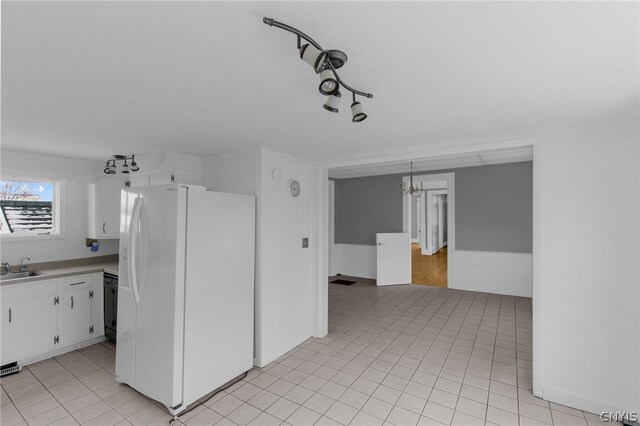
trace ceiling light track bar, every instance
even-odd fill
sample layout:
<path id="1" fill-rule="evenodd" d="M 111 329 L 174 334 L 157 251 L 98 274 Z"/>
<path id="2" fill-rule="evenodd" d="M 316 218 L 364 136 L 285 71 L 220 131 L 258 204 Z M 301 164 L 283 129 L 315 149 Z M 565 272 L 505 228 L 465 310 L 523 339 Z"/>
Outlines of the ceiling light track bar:
<path id="1" fill-rule="evenodd" d="M 299 30 L 286 24 L 277 21 L 272 18 L 264 17 L 263 22 L 267 25 L 279 28 L 297 35 L 297 45 L 299 50 L 301 46 L 300 41 L 301 38 L 305 40 L 313 46 L 319 51 L 328 53 L 330 56 L 333 51 L 325 51 L 317 42 L 307 35 Z M 360 91 L 349 86 L 340 78 L 336 71 L 339 66 L 335 66 L 331 60 L 327 60 L 326 62 L 332 71 L 340 85 L 355 95 L 357 95 L 369 98 L 373 98 L 373 94 Z M 346 54 L 344 60 L 346 62 Z"/>
<path id="2" fill-rule="evenodd" d="M 325 50 L 316 42 L 313 39 L 297 29 L 286 24 L 276 21 L 272 18 L 263 17 L 263 22 L 270 26 L 274 26 L 297 35 L 307 41 L 317 49 L 321 51 Z"/>
<path id="3" fill-rule="evenodd" d="M 328 63 L 336 77 L 336 78 L 340 85 L 344 87 L 347 90 L 353 93 L 354 97 L 354 103 L 355 101 L 355 94 L 365 97 L 369 98 L 373 98 L 373 94 L 369 93 L 366 93 L 352 88 L 345 83 L 344 82 L 340 77 L 333 66 L 330 60 Z"/>

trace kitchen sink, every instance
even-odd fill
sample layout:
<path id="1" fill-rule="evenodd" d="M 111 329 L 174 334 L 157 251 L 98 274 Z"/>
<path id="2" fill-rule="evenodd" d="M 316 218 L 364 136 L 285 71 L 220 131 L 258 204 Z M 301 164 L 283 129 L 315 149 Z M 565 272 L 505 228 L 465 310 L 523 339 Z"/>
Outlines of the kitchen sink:
<path id="1" fill-rule="evenodd" d="M 16 279 L 32 277 L 44 275 L 44 273 L 39 271 L 26 271 L 24 272 L 9 273 L 1 275 L 0 276 L 0 281 L 4 281 Z"/>

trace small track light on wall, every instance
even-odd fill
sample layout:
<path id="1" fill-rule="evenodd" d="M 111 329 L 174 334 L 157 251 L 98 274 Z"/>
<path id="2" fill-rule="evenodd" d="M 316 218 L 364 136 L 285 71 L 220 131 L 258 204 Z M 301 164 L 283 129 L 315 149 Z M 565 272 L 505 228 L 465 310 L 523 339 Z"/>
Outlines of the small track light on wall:
<path id="1" fill-rule="evenodd" d="M 347 55 L 343 52 L 339 50 L 325 50 L 316 42 L 308 36 L 295 28 L 283 23 L 276 21 L 272 18 L 264 17 L 263 21 L 266 25 L 273 26 L 295 34 L 297 37 L 297 47 L 300 53 L 300 58 L 313 67 L 314 71 L 320 76 L 320 81 L 319 90 L 321 94 L 330 96 L 322 107 L 331 112 L 338 113 L 338 105 L 341 96 L 339 91 L 341 87 L 346 90 L 351 92 L 353 96 L 353 102 L 351 106 L 352 114 L 352 122 L 357 123 L 366 119 L 368 115 L 363 112 L 362 104 L 356 101 L 356 95 L 369 98 L 373 98 L 372 94 L 363 92 L 352 88 L 346 84 L 341 79 L 336 71 L 344 65 L 347 61 Z M 301 45 L 302 38 L 309 43 Z"/>
<path id="2" fill-rule="evenodd" d="M 114 159 L 107 160 L 106 165 L 104 169 L 104 174 L 116 174 L 118 170 L 116 161 L 124 161 L 120 169 L 120 173 L 124 174 L 128 174 L 131 172 L 135 172 L 139 171 L 139 167 L 135 160 L 135 155 L 128 156 L 124 155 L 113 155 Z M 126 162 L 130 160 L 129 164 Z"/>

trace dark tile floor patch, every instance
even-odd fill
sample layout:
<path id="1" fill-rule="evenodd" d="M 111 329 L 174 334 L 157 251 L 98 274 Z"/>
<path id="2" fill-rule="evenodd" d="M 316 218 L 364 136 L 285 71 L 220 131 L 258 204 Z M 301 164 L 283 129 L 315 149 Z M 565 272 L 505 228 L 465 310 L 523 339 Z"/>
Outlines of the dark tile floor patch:
<path id="1" fill-rule="evenodd" d="M 348 286 L 356 283 L 356 281 L 345 280 L 341 279 L 337 279 L 330 282 L 336 284 L 344 285 Z"/>

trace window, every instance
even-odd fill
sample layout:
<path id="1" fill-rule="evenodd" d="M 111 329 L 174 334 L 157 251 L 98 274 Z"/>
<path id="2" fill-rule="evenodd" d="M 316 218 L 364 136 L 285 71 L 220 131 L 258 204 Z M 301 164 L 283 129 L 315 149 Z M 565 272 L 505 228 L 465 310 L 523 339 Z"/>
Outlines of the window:
<path id="1" fill-rule="evenodd" d="M 23 237 L 53 235 L 59 233 L 57 222 L 58 211 L 57 199 L 59 191 L 57 183 L 49 182 L 20 181 L 15 180 L 1 180 L 0 185 L 0 236 L 5 237 Z"/>

